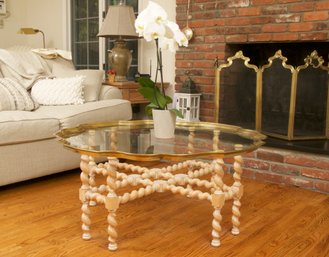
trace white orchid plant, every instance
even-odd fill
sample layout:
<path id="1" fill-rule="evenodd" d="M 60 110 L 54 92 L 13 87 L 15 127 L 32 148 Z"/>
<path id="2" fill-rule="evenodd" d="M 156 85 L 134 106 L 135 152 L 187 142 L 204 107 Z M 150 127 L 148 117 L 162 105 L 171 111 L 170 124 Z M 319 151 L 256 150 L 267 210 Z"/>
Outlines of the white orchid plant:
<path id="1" fill-rule="evenodd" d="M 144 97 L 150 101 L 150 104 L 146 106 L 146 113 L 150 115 L 153 108 L 156 109 L 164 110 L 168 109 L 168 104 L 172 103 L 172 98 L 166 95 L 163 83 L 162 51 L 167 49 L 174 53 L 177 50 L 179 46 L 188 46 L 188 40 L 183 32 L 181 31 L 176 23 L 168 20 L 168 16 L 165 10 L 159 5 L 151 1 L 150 1 L 147 7 L 137 16 L 135 23 L 136 32 L 147 41 L 155 41 L 157 52 L 157 70 L 154 82 L 149 78 L 142 77 L 138 79 L 140 86 L 138 90 Z M 158 74 L 160 74 L 160 79 L 161 85 L 160 90 L 156 85 Z M 183 117 L 179 110 L 171 109 L 178 117 Z"/>

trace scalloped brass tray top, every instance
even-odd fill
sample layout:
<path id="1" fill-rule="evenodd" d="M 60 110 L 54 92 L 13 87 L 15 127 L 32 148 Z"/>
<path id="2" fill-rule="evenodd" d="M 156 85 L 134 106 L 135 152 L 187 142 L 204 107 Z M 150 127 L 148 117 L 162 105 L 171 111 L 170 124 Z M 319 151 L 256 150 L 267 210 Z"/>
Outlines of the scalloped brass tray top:
<path id="1" fill-rule="evenodd" d="M 56 133 L 57 138 L 64 144 L 64 146 L 81 154 L 86 154 L 92 156 L 100 156 L 121 158 L 140 161 L 161 160 L 168 160 L 179 161 L 188 159 L 203 158 L 221 158 L 236 155 L 245 152 L 253 151 L 263 144 L 266 136 L 256 131 L 234 126 L 216 123 L 202 122 L 176 122 L 175 137 L 171 139 L 159 139 L 154 137 L 153 128 L 153 121 L 149 120 L 135 120 L 133 121 L 120 121 L 108 123 L 85 124 L 72 128 L 64 129 Z"/>

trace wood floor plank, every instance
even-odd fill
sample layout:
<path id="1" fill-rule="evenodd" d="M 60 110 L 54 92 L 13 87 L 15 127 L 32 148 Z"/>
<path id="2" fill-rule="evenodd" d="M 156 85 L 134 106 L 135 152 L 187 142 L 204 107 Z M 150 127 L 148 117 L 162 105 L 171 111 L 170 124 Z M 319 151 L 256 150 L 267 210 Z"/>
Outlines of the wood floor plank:
<path id="1" fill-rule="evenodd" d="M 210 247 L 211 235 L 212 207 L 210 202 L 186 198 L 179 195 L 173 195 L 168 192 L 153 194 L 147 197 L 122 205 L 117 212 L 118 228 L 118 252 L 112 253 L 107 250 L 106 211 L 102 206 L 93 207 L 91 213 L 92 224 L 91 229 L 92 239 L 88 241 L 81 240 L 80 206 L 78 191 L 80 186 L 79 171 L 72 171 L 45 178 L 0 188 L 0 217 L 1 225 L 0 256 L 16 257 L 21 256 L 33 257 L 54 256 L 79 256 L 154 257 L 184 257 L 253 256 L 314 256 L 321 257 L 329 256 L 329 195 L 316 193 L 296 188 L 261 183 L 244 179 L 245 193 L 242 199 L 240 235 L 234 236 L 230 233 L 232 202 L 226 203 L 222 211 L 223 217 L 221 239 L 221 246 L 217 248 Z"/>

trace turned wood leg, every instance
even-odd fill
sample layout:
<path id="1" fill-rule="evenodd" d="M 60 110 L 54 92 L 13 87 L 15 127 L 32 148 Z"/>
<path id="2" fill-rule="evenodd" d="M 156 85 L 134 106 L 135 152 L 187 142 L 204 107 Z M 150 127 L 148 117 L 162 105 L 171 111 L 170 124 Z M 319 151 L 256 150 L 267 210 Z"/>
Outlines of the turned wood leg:
<path id="1" fill-rule="evenodd" d="M 90 211 L 88 205 L 88 201 L 85 201 L 82 205 L 81 209 L 82 213 L 81 218 L 82 224 L 82 228 L 83 232 L 82 237 L 84 240 L 88 240 L 91 238 L 90 229 L 91 220 L 90 219 Z"/>
<path id="2" fill-rule="evenodd" d="M 108 238 L 109 242 L 108 247 L 109 250 L 114 251 L 118 248 L 117 245 L 116 241 L 118 236 L 116 229 L 117 225 L 116 216 L 116 210 L 119 206 L 119 198 L 115 195 L 111 195 L 113 196 L 107 196 L 106 203 L 106 208 L 108 209 L 109 213 L 107 217 L 108 227 L 107 232 L 108 230 Z"/>
<path id="3" fill-rule="evenodd" d="M 217 159 L 212 162 L 214 169 L 212 177 L 212 181 L 213 181 L 215 185 L 211 200 L 214 207 L 212 226 L 213 227 L 212 234 L 212 240 L 211 245 L 215 247 L 219 247 L 220 245 L 220 238 L 219 240 L 220 235 L 219 235 L 222 229 L 221 226 L 222 217 L 221 213 L 221 209 L 224 204 L 225 200 L 225 195 L 222 191 L 224 183 L 223 183 L 222 179 L 224 175 L 224 172 L 222 168 L 223 163 L 223 159 Z M 216 145 L 218 144 L 214 144 L 214 149 Z"/>
<path id="4" fill-rule="evenodd" d="M 116 170 L 116 166 L 115 164 L 119 161 L 115 158 L 108 158 L 109 166 L 107 180 L 107 184 L 109 188 L 109 192 L 105 199 L 105 206 L 107 209 L 109 213 L 107 217 L 108 225 L 108 238 L 109 242 L 108 247 L 109 250 L 114 251 L 118 248 L 117 245 L 116 241 L 118 236 L 116 229 L 117 225 L 116 216 L 116 211 L 119 206 L 119 199 L 116 194 L 115 192 L 116 186 L 116 178 L 117 174 Z"/>
<path id="5" fill-rule="evenodd" d="M 86 240 L 90 239 L 91 238 L 90 231 L 90 226 L 91 222 L 90 217 L 90 211 L 88 205 L 88 200 L 86 196 L 86 195 L 90 189 L 89 182 L 89 176 L 88 178 L 89 170 L 89 157 L 86 155 L 82 155 L 80 164 L 81 172 L 80 176 L 81 182 L 82 184 L 80 188 L 79 195 L 80 200 L 82 203 L 81 211 L 82 211 L 81 217 L 83 234 L 82 233 L 82 238 Z"/>
<path id="6" fill-rule="evenodd" d="M 241 202 L 240 200 L 243 194 L 243 185 L 240 185 L 240 186 L 236 188 L 234 198 L 233 196 L 232 217 L 232 222 L 233 226 L 231 232 L 234 235 L 238 235 L 240 232 L 239 228 L 240 224 L 240 220 L 241 214 L 240 210 L 241 206 Z"/>
<path id="7" fill-rule="evenodd" d="M 224 186 L 223 178 L 224 176 L 224 172 L 222 167 L 224 164 L 223 159 L 217 159 L 212 162 L 212 165 L 214 169 L 212 176 L 212 181 L 213 181 L 215 185 L 214 189 L 217 190 L 223 190 Z"/>
<path id="8" fill-rule="evenodd" d="M 95 175 L 95 173 L 94 172 L 90 172 L 89 175 L 89 185 L 92 187 L 96 186 Z M 89 157 L 89 167 L 93 166 L 97 166 L 96 165 L 95 161 L 93 157 Z M 92 200 L 90 200 L 89 203 L 90 206 L 96 206 L 97 204 L 97 202 Z"/>
<path id="9" fill-rule="evenodd" d="M 240 232 L 239 228 L 240 224 L 240 220 L 239 219 L 241 215 L 240 211 L 241 203 L 239 199 L 234 199 L 232 209 L 232 214 L 233 212 L 232 218 L 232 222 L 233 226 L 231 232 L 234 235 L 238 235 Z"/>
<path id="10" fill-rule="evenodd" d="M 234 235 L 238 235 L 240 232 L 239 228 L 240 224 L 241 211 L 240 213 L 241 202 L 240 200 L 243 194 L 243 187 L 241 183 L 242 165 L 243 161 L 242 156 L 239 155 L 234 157 L 234 161 L 235 160 L 233 165 L 234 171 L 233 177 L 235 182 L 233 184 L 232 188 L 234 193 L 233 197 L 232 216 L 232 224 L 233 226 L 231 232 Z M 235 148 L 237 149 L 241 148 L 241 146 L 236 144 Z"/>
<path id="11" fill-rule="evenodd" d="M 223 207 L 225 200 L 225 195 L 223 192 L 219 191 L 215 191 L 215 192 L 212 196 L 211 200 L 213 205 L 215 209 L 213 213 L 213 217 L 212 226 L 213 227 L 212 234 L 212 238 L 211 245 L 215 247 L 219 247 L 220 245 L 220 233 L 222 229 L 221 226 L 222 217 L 221 212 L 221 208 Z"/>
<path id="12" fill-rule="evenodd" d="M 193 174 L 193 169 L 194 171 L 193 166 L 192 164 L 188 164 L 188 174 Z M 193 189 L 193 188 L 190 184 L 187 184 L 186 187 L 189 191 L 190 193 Z M 189 198 L 191 198 L 190 194 L 185 195 Z"/>

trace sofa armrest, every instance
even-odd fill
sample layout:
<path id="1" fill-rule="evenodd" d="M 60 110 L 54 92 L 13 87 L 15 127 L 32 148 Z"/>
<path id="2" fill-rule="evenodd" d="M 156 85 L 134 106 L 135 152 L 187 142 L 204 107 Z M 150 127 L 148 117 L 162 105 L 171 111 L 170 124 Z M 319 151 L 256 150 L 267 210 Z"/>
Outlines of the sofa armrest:
<path id="1" fill-rule="evenodd" d="M 121 91 L 117 88 L 112 86 L 106 85 L 102 85 L 101 90 L 99 96 L 99 100 L 103 100 L 118 99 L 123 99 Z"/>

